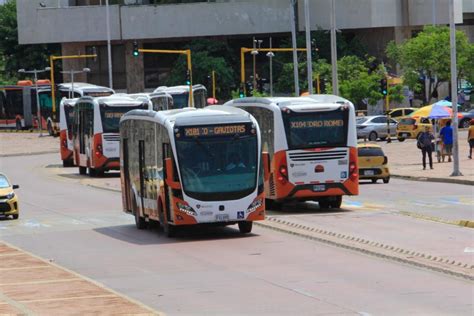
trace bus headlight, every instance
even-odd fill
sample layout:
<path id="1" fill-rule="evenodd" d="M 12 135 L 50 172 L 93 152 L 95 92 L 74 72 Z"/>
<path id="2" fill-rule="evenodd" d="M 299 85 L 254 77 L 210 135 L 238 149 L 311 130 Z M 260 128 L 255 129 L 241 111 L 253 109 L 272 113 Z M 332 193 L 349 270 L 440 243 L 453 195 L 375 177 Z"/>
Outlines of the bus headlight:
<path id="1" fill-rule="evenodd" d="M 6 199 L 9 199 L 7 200 L 14 198 L 15 197 L 15 193 L 13 192 L 10 193 L 6 195 Z"/>
<path id="2" fill-rule="evenodd" d="M 259 199 L 254 200 L 249 206 L 247 210 L 247 213 L 249 213 L 253 212 L 258 209 L 258 208 L 262 206 L 263 200 L 261 198 L 257 198 Z"/>
<path id="3" fill-rule="evenodd" d="M 177 204 L 178 210 L 188 215 L 193 216 L 197 216 L 197 214 L 191 206 L 183 204 L 178 202 Z"/>

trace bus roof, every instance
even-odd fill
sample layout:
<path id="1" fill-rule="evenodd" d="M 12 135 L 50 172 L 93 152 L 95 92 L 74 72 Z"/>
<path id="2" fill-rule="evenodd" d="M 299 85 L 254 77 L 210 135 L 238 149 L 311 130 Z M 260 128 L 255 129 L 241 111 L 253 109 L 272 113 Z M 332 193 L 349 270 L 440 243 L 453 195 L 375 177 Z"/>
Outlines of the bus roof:
<path id="1" fill-rule="evenodd" d="M 93 97 L 87 96 L 79 98 L 76 102 L 82 101 L 97 102 L 97 104 L 104 104 L 110 106 L 139 106 L 139 105 L 144 103 L 143 101 L 137 100 L 134 99 L 127 96 L 123 96 L 111 95 L 112 96 L 98 97 Z"/>
<path id="2" fill-rule="evenodd" d="M 62 83 L 58 85 L 60 89 L 61 88 L 71 89 L 73 84 L 74 86 L 74 90 L 79 91 L 77 90 L 88 91 L 109 91 L 114 92 L 114 90 L 110 88 L 93 84 L 80 82 L 74 82 L 74 84 L 70 83 Z"/>
<path id="3" fill-rule="evenodd" d="M 311 106 L 311 110 L 333 110 L 338 108 L 344 104 L 348 104 L 352 105 L 349 100 L 333 95 L 309 95 L 311 96 L 297 97 L 251 97 L 231 100 L 225 104 L 228 105 L 235 105 L 258 104 L 270 106 L 275 106 L 279 108 L 288 108 L 292 110 L 301 111 L 308 110 L 308 106 Z"/>
<path id="4" fill-rule="evenodd" d="M 235 123 L 248 122 L 252 121 L 250 114 L 238 108 L 220 105 L 215 106 L 209 106 L 202 109 L 190 108 L 185 108 L 172 110 L 160 111 L 133 110 L 125 114 L 122 118 L 122 120 L 126 120 L 132 117 L 138 117 L 136 116 L 146 117 L 150 120 L 158 122 L 164 125 L 168 123 L 172 125 L 211 125 L 215 123 Z"/>
<path id="5" fill-rule="evenodd" d="M 169 86 L 171 87 L 165 86 L 161 86 L 159 87 L 154 90 L 154 93 L 159 92 L 166 92 L 172 94 L 180 93 L 184 93 L 189 92 L 189 86 L 187 85 L 181 85 L 177 86 Z M 200 89 L 207 89 L 201 84 L 195 84 L 197 85 L 193 85 L 193 91 Z"/>

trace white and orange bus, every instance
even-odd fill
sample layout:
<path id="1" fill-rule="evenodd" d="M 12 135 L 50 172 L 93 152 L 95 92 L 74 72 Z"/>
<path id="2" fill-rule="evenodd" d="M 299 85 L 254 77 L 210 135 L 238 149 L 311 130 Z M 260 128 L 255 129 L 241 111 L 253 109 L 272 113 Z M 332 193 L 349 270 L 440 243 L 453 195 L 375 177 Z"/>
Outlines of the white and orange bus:
<path id="1" fill-rule="evenodd" d="M 139 100 L 147 100 L 151 102 L 151 106 L 154 111 L 156 111 L 169 110 L 174 109 L 173 104 L 174 104 L 173 97 L 169 94 L 165 92 L 155 92 L 151 93 L 144 93 L 128 94 L 128 96 L 134 99 Z"/>
<path id="2" fill-rule="evenodd" d="M 189 95 L 190 90 L 188 85 L 174 86 L 161 86 L 155 89 L 153 93 L 165 92 L 171 95 L 173 99 L 173 108 L 176 109 L 188 107 L 203 108 L 207 105 L 207 90 L 205 86 L 201 84 L 194 85 L 192 90 L 193 94 L 193 101 L 192 105 Z"/>
<path id="3" fill-rule="evenodd" d="M 289 98 L 246 98 L 229 101 L 226 105 L 234 106 L 245 110 L 254 116 L 258 122 L 261 130 L 263 150 L 269 152 L 270 170 L 269 180 L 265 184 L 267 200 L 271 207 L 279 207 L 284 201 L 318 201 L 321 208 L 340 208 L 343 195 L 358 195 L 357 142 L 354 105 L 347 100 L 334 96 L 316 96 Z"/>
<path id="4" fill-rule="evenodd" d="M 70 167 L 74 166 L 73 152 L 73 148 L 72 125 L 74 117 L 74 107 L 78 99 L 69 99 L 63 98 L 60 103 L 59 108 L 60 117 L 59 121 L 59 125 L 60 133 L 59 131 L 60 143 L 60 154 L 63 165 L 63 167 Z"/>
<path id="5" fill-rule="evenodd" d="M 119 131 L 119 122 L 122 115 L 131 110 L 136 109 L 149 109 L 149 103 L 122 96 L 99 97 L 95 98 L 86 96 L 78 99 L 75 104 L 74 109 L 74 117 L 72 125 L 73 137 L 73 152 L 74 164 L 79 167 L 79 174 L 86 174 L 88 169 L 90 176 L 102 175 L 104 171 L 115 170 L 119 170 L 119 146 L 120 142 Z"/>
<path id="6" fill-rule="evenodd" d="M 246 112 L 233 107 L 211 106 L 204 109 L 188 108 L 156 112 L 152 111 L 135 110 L 127 113 L 123 116 L 120 123 L 121 153 L 121 174 L 123 209 L 127 213 L 134 215 L 137 228 L 144 229 L 150 221 L 159 221 L 168 236 L 172 236 L 180 226 L 204 224 L 209 225 L 226 225 L 237 224 L 241 233 L 250 233 L 254 220 L 264 220 L 265 212 L 263 178 L 264 174 L 261 159 L 269 155 L 261 155 L 260 135 L 258 125 L 254 118 Z"/>

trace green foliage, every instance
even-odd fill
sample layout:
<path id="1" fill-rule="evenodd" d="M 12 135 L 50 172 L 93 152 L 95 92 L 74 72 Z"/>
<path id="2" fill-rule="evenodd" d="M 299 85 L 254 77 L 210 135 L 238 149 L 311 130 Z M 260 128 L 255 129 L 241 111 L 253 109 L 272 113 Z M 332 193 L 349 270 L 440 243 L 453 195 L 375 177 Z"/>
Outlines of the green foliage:
<path id="1" fill-rule="evenodd" d="M 0 59 L 4 60 L 4 68 L 2 77 L 8 82 L 16 81 L 18 69 L 42 69 L 48 66 L 48 60 L 49 56 L 58 49 L 58 45 L 18 45 L 16 8 L 16 0 L 7 0 L 5 4 L 0 6 Z"/>
<path id="2" fill-rule="evenodd" d="M 426 26 L 417 36 L 410 39 L 401 44 L 397 45 L 393 42 L 389 43 L 386 49 L 387 56 L 393 61 L 399 64 L 402 68 L 404 72 L 404 83 L 416 91 L 420 91 L 421 86 L 419 82 L 419 77 L 423 74 L 430 80 L 429 91 L 430 95 L 438 87 L 441 82 L 450 80 L 450 31 L 448 27 L 440 26 Z M 469 42 L 465 33 L 461 31 L 456 31 L 456 40 L 458 79 L 463 78 L 468 80 L 474 78 L 474 44 Z M 435 77 L 439 80 L 433 84 Z"/>
<path id="3" fill-rule="evenodd" d="M 213 70 L 215 71 L 216 81 L 216 96 L 218 100 L 228 99 L 231 95 L 231 91 L 234 81 L 234 72 L 226 60 L 223 56 L 227 55 L 228 47 L 221 43 L 207 40 L 194 40 L 189 46 L 192 52 L 192 78 L 193 84 L 206 84 L 208 80 L 207 77 L 210 76 Z M 173 65 L 170 77 L 166 83 L 168 85 L 181 85 L 185 84 L 186 65 L 186 58 L 184 55 L 179 57 Z M 212 91 L 208 91 L 209 96 Z"/>

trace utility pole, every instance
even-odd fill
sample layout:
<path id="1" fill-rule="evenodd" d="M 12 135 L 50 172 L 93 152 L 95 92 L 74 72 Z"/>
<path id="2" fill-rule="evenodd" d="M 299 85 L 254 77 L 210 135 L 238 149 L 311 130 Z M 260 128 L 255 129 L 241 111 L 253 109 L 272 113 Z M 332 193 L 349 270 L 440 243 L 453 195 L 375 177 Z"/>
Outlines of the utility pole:
<path id="1" fill-rule="evenodd" d="M 294 73 L 294 77 L 295 95 L 298 96 L 300 95 L 299 87 L 298 68 L 297 53 L 296 32 L 296 28 L 295 9 L 297 0 L 290 0 L 290 20 L 292 36 L 293 59 Z"/>
<path id="2" fill-rule="evenodd" d="M 308 92 L 309 94 L 313 94 L 313 89 L 312 68 L 312 53 L 311 38 L 310 19 L 309 0 L 305 0 L 305 31 L 306 35 L 307 61 L 307 68 L 308 88 Z"/>
<path id="3" fill-rule="evenodd" d="M 458 136 L 458 113 L 457 104 L 458 100 L 457 95 L 457 75 L 456 52 L 456 31 L 454 21 L 454 0 L 449 0 L 450 40 L 451 69 L 451 80 L 452 110 L 453 116 L 452 120 L 453 136 L 453 171 L 451 176 L 462 176 L 459 167 L 459 159 Z"/>
<path id="4" fill-rule="evenodd" d="M 336 34 L 336 19 L 335 4 L 335 0 L 331 0 L 331 16 L 330 14 L 331 20 L 330 18 L 331 24 L 331 32 L 330 30 L 331 38 L 331 53 L 332 75 L 332 82 L 333 94 L 335 95 L 339 95 L 338 81 L 337 70 L 337 57 Z"/>
<path id="5" fill-rule="evenodd" d="M 109 0 L 105 0 L 106 6 L 106 23 L 107 41 L 108 61 L 108 70 L 109 84 L 109 88 L 113 89 L 112 67 L 112 60 L 111 43 L 110 26 L 109 5 Z"/>

